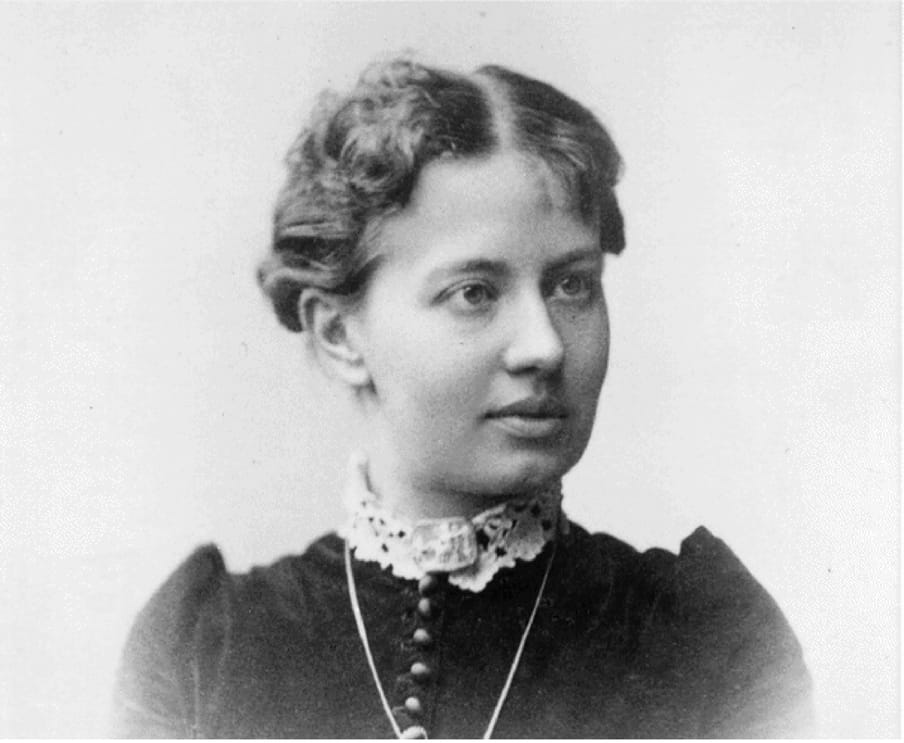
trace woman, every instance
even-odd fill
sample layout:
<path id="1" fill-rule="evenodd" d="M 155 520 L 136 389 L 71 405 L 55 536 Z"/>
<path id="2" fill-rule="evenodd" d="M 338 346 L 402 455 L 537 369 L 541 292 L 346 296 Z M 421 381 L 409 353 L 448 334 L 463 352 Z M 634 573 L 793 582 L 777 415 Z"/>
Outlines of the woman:
<path id="1" fill-rule="evenodd" d="M 305 334 L 322 366 L 352 392 L 366 420 L 366 449 L 352 456 L 348 485 L 349 523 L 296 555 L 243 575 L 229 575 L 215 546 L 201 547 L 173 574 L 142 611 L 128 640 L 117 690 L 117 734 L 146 737 L 713 737 L 789 735 L 808 717 L 809 681 L 798 644 L 778 608 L 724 544 L 701 527 L 684 541 L 678 556 L 656 549 L 641 553 L 607 535 L 588 533 L 561 513 L 561 477 L 579 460 L 589 440 L 608 355 L 609 329 L 601 282 L 604 253 L 619 253 L 624 245 L 622 217 L 613 191 L 622 162 L 608 134 L 590 112 L 548 85 L 495 66 L 465 76 L 397 59 L 368 69 L 348 96 L 326 96 L 289 154 L 289 176 L 275 211 L 273 253 L 260 270 L 260 282 L 285 327 Z"/>

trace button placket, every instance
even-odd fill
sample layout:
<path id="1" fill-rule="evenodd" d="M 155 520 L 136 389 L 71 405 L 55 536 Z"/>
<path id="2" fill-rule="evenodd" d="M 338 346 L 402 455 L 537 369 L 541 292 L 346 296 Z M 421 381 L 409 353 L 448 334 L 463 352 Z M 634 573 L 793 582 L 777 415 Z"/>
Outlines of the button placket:
<path id="1" fill-rule="evenodd" d="M 392 710 L 404 738 L 427 738 L 427 727 L 436 689 L 437 659 L 436 645 L 437 629 L 441 616 L 441 595 L 444 584 L 444 577 L 428 574 L 418 581 L 417 592 L 411 599 L 414 605 L 413 624 L 409 624 L 410 632 L 402 644 L 407 666 L 398 676 L 395 691 L 395 705 Z"/>

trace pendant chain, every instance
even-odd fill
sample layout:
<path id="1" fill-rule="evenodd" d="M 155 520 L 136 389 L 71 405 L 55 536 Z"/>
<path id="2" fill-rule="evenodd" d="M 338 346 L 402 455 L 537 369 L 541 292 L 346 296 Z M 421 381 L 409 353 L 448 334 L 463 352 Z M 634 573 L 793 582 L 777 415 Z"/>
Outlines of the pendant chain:
<path id="1" fill-rule="evenodd" d="M 368 640 L 363 618 L 358 600 L 349 544 L 346 538 L 345 543 L 345 563 L 348 587 L 352 610 L 367 660 L 385 712 L 398 739 L 405 738 L 392 712 L 380 681 Z M 555 554 L 557 542 L 553 540 L 553 548 L 547 563 L 540 587 L 530 615 L 522 635 L 505 683 L 482 739 L 490 739 L 510 690 L 528 638 L 543 596 Z"/>

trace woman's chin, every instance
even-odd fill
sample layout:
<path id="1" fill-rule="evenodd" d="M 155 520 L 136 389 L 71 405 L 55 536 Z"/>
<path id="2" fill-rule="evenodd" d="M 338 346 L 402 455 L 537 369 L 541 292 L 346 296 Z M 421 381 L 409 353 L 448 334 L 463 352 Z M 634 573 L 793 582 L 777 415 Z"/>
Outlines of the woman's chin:
<path id="1" fill-rule="evenodd" d="M 488 473 L 485 484 L 487 491 L 511 496 L 536 492 L 558 486 L 561 479 L 575 463 L 569 458 L 534 455 L 505 465 L 497 463 L 492 474 Z"/>

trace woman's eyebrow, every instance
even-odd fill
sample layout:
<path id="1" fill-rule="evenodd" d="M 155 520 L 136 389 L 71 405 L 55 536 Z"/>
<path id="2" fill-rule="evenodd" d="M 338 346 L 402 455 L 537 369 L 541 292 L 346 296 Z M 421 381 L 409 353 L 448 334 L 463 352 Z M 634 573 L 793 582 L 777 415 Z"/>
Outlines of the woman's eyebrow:
<path id="1" fill-rule="evenodd" d="M 448 276 L 465 273 L 478 273 L 499 276 L 504 276 L 511 272 L 506 262 L 487 259 L 466 259 L 441 266 L 429 272 L 426 279 L 432 282 Z"/>
<path id="2" fill-rule="evenodd" d="M 475 258 L 453 262 L 438 267 L 428 273 L 427 282 L 433 282 L 456 274 L 477 273 L 494 276 L 506 276 L 512 272 L 511 267 L 508 262 L 481 258 Z M 555 270 L 572 263 L 584 260 L 602 260 L 602 252 L 597 244 L 590 246 L 580 247 L 558 256 L 547 265 L 547 269 Z"/>
<path id="3" fill-rule="evenodd" d="M 602 260 L 602 252 L 599 245 L 595 244 L 594 245 L 577 248 L 557 257 L 549 263 L 548 268 L 555 270 L 569 264 L 584 260 L 595 261 Z"/>

